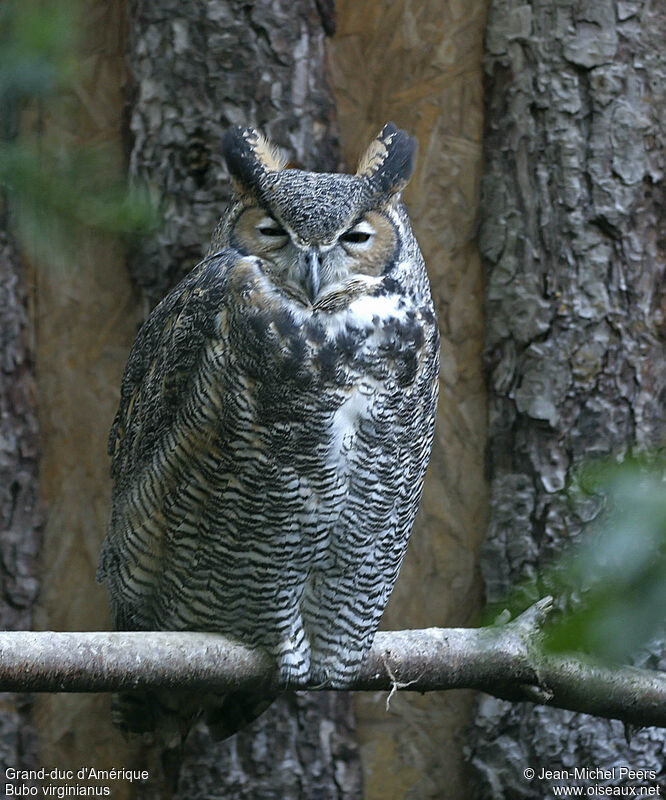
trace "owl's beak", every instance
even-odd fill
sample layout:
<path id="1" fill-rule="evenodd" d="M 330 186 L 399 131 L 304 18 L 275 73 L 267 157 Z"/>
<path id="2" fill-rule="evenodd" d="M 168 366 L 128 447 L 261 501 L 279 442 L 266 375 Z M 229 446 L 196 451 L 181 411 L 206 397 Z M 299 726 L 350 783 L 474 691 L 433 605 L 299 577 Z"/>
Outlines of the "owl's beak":
<path id="1" fill-rule="evenodd" d="M 307 250 L 306 257 L 307 268 L 305 282 L 305 292 L 313 304 L 319 292 L 321 280 L 321 253 L 315 249 Z"/>

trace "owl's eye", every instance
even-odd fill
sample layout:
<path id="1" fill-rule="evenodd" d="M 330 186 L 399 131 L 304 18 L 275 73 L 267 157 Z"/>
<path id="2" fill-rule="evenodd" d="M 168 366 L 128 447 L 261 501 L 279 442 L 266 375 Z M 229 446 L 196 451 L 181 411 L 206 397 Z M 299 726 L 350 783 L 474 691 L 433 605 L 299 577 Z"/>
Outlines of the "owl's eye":
<path id="1" fill-rule="evenodd" d="M 287 236 L 287 232 L 273 219 L 269 217 L 265 217 L 259 221 L 259 223 L 255 226 L 257 231 L 263 236 L 275 239 Z"/>
<path id="2" fill-rule="evenodd" d="M 270 237 L 281 237 L 286 235 L 284 229 L 277 227 L 273 227 L 263 226 L 258 228 L 259 231 L 262 235 Z"/>
<path id="3" fill-rule="evenodd" d="M 354 243 L 362 243 L 368 241 L 371 235 L 370 233 L 362 232 L 350 232 L 342 235 L 341 238 L 344 241 Z"/>
<path id="4" fill-rule="evenodd" d="M 340 236 L 340 240 L 341 242 L 353 245 L 361 245 L 367 243 L 376 231 L 366 221 L 362 221 Z"/>

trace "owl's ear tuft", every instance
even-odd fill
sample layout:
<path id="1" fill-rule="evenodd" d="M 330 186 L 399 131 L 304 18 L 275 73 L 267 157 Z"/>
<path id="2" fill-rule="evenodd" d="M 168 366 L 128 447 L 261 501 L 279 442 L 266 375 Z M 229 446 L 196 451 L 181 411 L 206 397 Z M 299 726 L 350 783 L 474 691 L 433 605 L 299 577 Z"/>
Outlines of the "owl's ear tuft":
<path id="1" fill-rule="evenodd" d="M 286 160 L 278 149 L 265 137 L 258 131 L 251 127 L 243 128 L 239 126 L 234 126 L 227 131 L 223 140 L 223 153 L 232 177 L 240 183 L 244 188 L 256 188 L 267 173 L 282 170 L 286 164 Z"/>
<path id="2" fill-rule="evenodd" d="M 401 190 L 407 185 L 414 169 L 418 145 L 416 139 L 403 130 L 397 128 L 394 123 L 388 122 L 360 159 L 357 175 L 368 179 L 376 188 L 379 193 L 392 194 Z"/>

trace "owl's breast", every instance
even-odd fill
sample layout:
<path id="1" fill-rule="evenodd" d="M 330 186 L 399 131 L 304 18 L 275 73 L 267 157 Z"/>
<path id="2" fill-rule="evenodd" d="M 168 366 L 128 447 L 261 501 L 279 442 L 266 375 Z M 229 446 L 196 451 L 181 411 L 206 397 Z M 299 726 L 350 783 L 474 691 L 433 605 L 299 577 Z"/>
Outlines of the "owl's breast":
<path id="1" fill-rule="evenodd" d="M 430 297 L 418 298 L 409 295 L 393 280 L 388 277 L 357 279 L 333 289 L 312 307 L 294 300 L 275 287 L 258 269 L 253 278 L 244 282 L 242 291 L 233 293 L 233 303 L 228 306 L 232 319 L 223 326 L 229 335 L 232 351 L 241 354 L 247 374 L 282 393 L 321 391 L 323 397 L 339 388 L 349 387 L 367 376 L 405 389 L 415 382 L 418 373 L 433 357 L 438 345 L 437 327 Z"/>
<path id="2" fill-rule="evenodd" d="M 242 282 L 237 275 L 218 318 L 220 373 L 236 375 L 230 386 L 241 385 L 244 408 L 238 412 L 245 430 L 260 431 L 276 472 L 298 467 L 299 472 L 315 472 L 330 464 L 333 453 L 337 468 L 343 468 L 361 427 L 377 443 L 393 441 L 396 430 L 404 428 L 400 415 L 411 414 L 413 426 L 421 426 L 425 415 L 432 413 L 432 398 L 435 393 L 439 339 L 431 297 L 415 297 L 390 277 L 356 279 L 331 291 L 313 307 L 294 300 L 276 288 L 260 267 L 260 262 L 246 259 Z"/>

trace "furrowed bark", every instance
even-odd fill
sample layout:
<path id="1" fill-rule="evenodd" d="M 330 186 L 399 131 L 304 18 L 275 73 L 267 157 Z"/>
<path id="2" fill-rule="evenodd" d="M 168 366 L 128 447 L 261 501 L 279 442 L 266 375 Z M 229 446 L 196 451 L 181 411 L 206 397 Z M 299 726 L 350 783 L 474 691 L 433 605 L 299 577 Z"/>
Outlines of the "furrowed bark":
<path id="1" fill-rule="evenodd" d="M 591 457 L 625 453 L 631 448 L 659 448 L 665 441 L 663 290 L 665 255 L 663 175 L 666 164 L 664 113 L 666 106 L 666 20 L 661 5 L 643 0 L 597 0 L 593 2 L 493 0 L 490 7 L 485 56 L 486 88 L 485 172 L 482 194 L 480 245 L 486 268 L 486 362 L 489 379 L 489 473 L 491 481 L 491 522 L 482 562 L 488 600 L 496 603 L 519 580 L 533 577 L 599 517 L 601 503 L 571 500 L 564 489 L 576 468 Z M 621 725 L 543 708 L 529 710 L 487 699 L 480 702 L 470 754 L 484 799 L 552 797 L 552 784 L 532 785 L 523 778 L 525 766 L 557 770 L 573 764 L 662 770 L 665 740 L 663 731 L 641 731 L 627 743 Z M 666 645 L 662 640 L 636 656 L 642 665 L 664 664 Z M 627 778 L 621 786 L 637 785 Z"/>
<path id="2" fill-rule="evenodd" d="M 33 606 L 38 590 L 38 559 L 41 541 L 41 529 L 38 508 L 37 468 L 39 452 L 38 428 L 36 416 L 31 339 L 28 316 L 25 282 L 19 256 L 11 238 L 8 212 L 0 196 L 0 587 L 2 598 L 0 605 L 0 625 L 2 629 L 17 630 L 31 627 Z M 32 721 L 32 700 L 28 694 L 0 697 L 0 771 L 8 767 L 31 768 L 37 763 L 37 743 Z"/>

